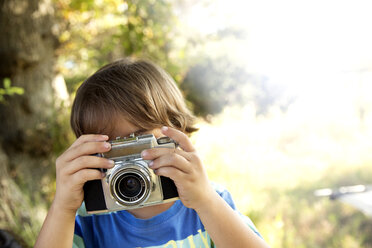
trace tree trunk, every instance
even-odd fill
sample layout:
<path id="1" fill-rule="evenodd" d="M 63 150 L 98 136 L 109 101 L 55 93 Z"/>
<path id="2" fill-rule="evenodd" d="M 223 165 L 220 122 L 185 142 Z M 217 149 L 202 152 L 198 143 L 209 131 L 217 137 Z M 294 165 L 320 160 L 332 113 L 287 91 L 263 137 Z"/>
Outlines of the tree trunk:
<path id="1" fill-rule="evenodd" d="M 6 105 L 2 104 L 0 111 L 1 118 L 0 131 L 4 147 L 8 152 L 23 152 L 40 155 L 43 155 L 49 152 L 51 146 L 48 137 L 48 124 L 53 112 L 53 91 L 52 82 L 56 74 L 54 70 L 55 60 L 55 51 L 57 44 L 57 40 L 55 36 L 52 32 L 54 18 L 54 11 L 50 1 L 26 0 L 7 0 L 2 1 L 0 17 L 0 29 L 2 32 L 0 40 L 0 78 L 7 77 L 11 79 L 12 85 L 22 87 L 25 91 L 24 95 L 8 97 Z"/>
<path id="2" fill-rule="evenodd" d="M 51 0 L 0 0 L 0 85 L 4 78 L 10 78 L 12 86 L 23 87 L 24 95 L 15 95 L 7 97 L 5 103 L 0 103 L 0 154 L 2 158 L 0 162 L 0 229 L 11 229 L 23 238 L 31 246 L 44 215 L 36 212 L 39 202 L 45 197 L 45 190 L 40 190 L 43 183 L 53 181 L 49 176 L 54 170 L 51 157 L 53 147 L 52 132 L 55 118 L 58 114 L 56 106 L 57 92 L 57 86 L 64 86 L 64 81 L 58 80 L 57 74 L 55 70 L 55 51 L 58 45 L 54 13 L 54 7 Z"/>

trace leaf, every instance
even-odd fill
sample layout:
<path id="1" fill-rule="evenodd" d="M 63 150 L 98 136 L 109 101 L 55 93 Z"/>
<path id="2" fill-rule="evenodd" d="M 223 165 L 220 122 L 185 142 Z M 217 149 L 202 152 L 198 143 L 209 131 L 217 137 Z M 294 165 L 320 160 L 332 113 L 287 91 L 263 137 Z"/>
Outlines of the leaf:
<path id="1" fill-rule="evenodd" d="M 20 87 L 13 87 L 11 86 L 11 82 L 10 78 L 4 78 L 3 83 L 4 88 L 0 88 L 0 102 L 4 102 L 5 101 L 4 96 L 7 95 L 11 96 L 15 94 L 21 95 L 24 94 L 24 89 Z"/>
<path id="2" fill-rule="evenodd" d="M 17 94 L 20 95 L 24 94 L 24 89 L 20 87 L 11 87 L 8 92 L 9 95 Z"/>
<path id="3" fill-rule="evenodd" d="M 11 80 L 8 78 L 4 78 L 3 83 L 5 89 L 7 89 L 11 87 Z"/>

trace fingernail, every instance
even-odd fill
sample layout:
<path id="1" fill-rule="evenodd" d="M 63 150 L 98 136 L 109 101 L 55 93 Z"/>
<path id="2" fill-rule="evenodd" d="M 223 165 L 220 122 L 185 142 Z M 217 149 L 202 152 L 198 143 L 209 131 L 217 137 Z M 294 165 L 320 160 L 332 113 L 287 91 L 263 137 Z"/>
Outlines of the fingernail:
<path id="1" fill-rule="evenodd" d="M 163 130 L 161 131 L 167 131 L 168 129 L 168 127 L 167 126 L 163 126 L 161 129 Z"/>
<path id="2" fill-rule="evenodd" d="M 109 137 L 106 135 L 101 135 L 102 139 L 107 140 Z"/>
<path id="3" fill-rule="evenodd" d="M 152 160 L 149 164 L 150 169 L 152 166 L 153 168 L 154 163 Z"/>
<path id="4" fill-rule="evenodd" d="M 142 151 L 141 156 L 142 158 L 147 156 L 148 154 L 147 150 L 143 150 L 145 151 Z"/>
<path id="5" fill-rule="evenodd" d="M 104 142 L 104 147 L 108 149 L 109 148 L 111 147 L 111 144 L 107 142 Z"/>
<path id="6" fill-rule="evenodd" d="M 111 168 L 114 164 L 114 161 L 110 159 L 108 159 L 108 163 Z"/>

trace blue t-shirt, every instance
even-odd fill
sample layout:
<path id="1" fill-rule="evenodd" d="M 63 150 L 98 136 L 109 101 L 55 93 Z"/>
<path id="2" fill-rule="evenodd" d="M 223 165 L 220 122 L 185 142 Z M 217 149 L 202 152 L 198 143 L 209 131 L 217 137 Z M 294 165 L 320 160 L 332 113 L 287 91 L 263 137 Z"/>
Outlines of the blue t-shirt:
<path id="1" fill-rule="evenodd" d="M 149 219 L 138 219 L 125 210 L 94 215 L 86 213 L 84 203 L 78 211 L 76 215 L 74 241 L 73 247 L 95 247 L 106 247 L 113 248 L 120 247 L 167 248 L 179 247 L 186 248 L 212 247 L 212 242 L 201 221 L 195 210 L 185 207 L 180 200 L 177 200 L 169 209 L 162 213 Z M 215 187 L 220 196 L 235 210 L 237 210 L 229 192 L 221 187 Z M 252 221 L 247 217 L 239 213 L 240 215 L 251 229 L 260 236 Z"/>

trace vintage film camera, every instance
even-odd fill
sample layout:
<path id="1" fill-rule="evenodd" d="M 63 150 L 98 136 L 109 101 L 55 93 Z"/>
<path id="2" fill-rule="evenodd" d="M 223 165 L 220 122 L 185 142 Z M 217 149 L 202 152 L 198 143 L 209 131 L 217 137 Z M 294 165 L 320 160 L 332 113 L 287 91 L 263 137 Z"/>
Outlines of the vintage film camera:
<path id="1" fill-rule="evenodd" d="M 86 182 L 84 186 L 84 198 L 86 209 L 88 213 L 97 213 L 139 208 L 177 200 L 178 196 L 177 188 L 172 180 L 166 177 L 155 175 L 152 169 L 147 166 L 151 161 L 141 159 L 141 153 L 143 150 L 157 147 L 176 148 L 177 144 L 173 140 L 168 137 L 163 137 L 156 139 L 152 134 L 136 136 L 132 135 L 129 137 L 121 138 L 111 141 L 111 150 L 105 153 L 97 154 L 97 156 L 108 158 L 114 161 L 114 167 L 105 171 L 106 175 L 102 180 L 94 180 Z"/>

